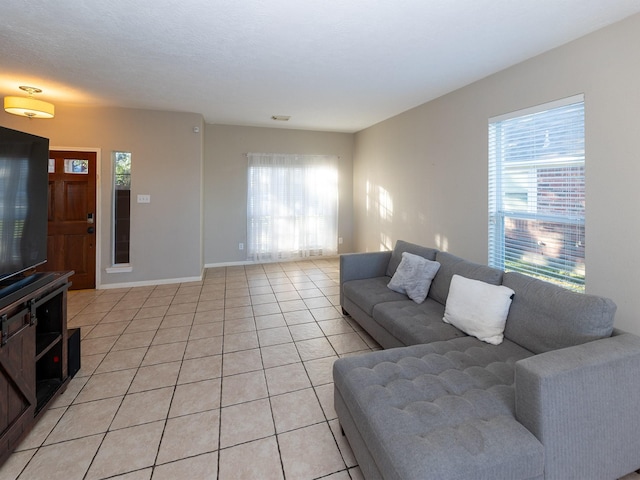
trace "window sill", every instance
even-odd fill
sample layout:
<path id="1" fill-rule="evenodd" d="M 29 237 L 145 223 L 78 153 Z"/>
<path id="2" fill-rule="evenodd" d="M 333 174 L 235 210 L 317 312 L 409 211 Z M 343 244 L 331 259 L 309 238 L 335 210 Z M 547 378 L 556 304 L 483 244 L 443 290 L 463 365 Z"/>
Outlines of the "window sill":
<path id="1" fill-rule="evenodd" d="M 119 264 L 115 265 L 111 266 L 113 267 L 108 267 L 106 268 L 106 272 L 110 274 L 115 273 L 128 273 L 133 271 L 133 267 L 129 264 Z"/>

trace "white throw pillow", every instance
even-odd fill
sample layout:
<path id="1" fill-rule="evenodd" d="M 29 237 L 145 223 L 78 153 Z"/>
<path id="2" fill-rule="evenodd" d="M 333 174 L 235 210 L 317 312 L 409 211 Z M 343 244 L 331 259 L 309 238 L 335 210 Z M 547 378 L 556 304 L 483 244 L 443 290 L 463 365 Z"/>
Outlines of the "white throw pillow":
<path id="1" fill-rule="evenodd" d="M 425 299 L 427 295 L 432 281 L 440 267 L 440 263 L 426 259 L 418 255 L 412 254 L 408 252 L 403 252 L 401 261 L 388 286 L 391 290 L 405 294 L 411 299 L 417 303 L 422 303 Z"/>
<path id="2" fill-rule="evenodd" d="M 496 345 L 503 341 L 503 334 L 514 291 L 507 287 L 500 285 L 493 285 L 481 281 L 469 279 L 456 274 L 452 278 L 446 303 L 443 321 L 452 325 L 464 332 L 488 343 Z"/>

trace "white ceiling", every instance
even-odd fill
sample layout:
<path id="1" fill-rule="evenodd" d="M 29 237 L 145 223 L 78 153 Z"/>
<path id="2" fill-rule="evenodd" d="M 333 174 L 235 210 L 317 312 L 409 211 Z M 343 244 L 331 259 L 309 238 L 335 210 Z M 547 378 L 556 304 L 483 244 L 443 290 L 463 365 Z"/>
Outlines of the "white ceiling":
<path id="1" fill-rule="evenodd" d="M 94 1 L 0 0 L 0 95 L 20 95 L 19 85 L 32 85 L 44 89 L 39 98 L 56 103 L 113 106 L 202 113 L 207 123 L 280 127 L 347 132 L 357 131 L 640 11 L 638 0 L 106 0 Z M 291 115 L 289 123 L 273 122 L 271 115 Z"/>

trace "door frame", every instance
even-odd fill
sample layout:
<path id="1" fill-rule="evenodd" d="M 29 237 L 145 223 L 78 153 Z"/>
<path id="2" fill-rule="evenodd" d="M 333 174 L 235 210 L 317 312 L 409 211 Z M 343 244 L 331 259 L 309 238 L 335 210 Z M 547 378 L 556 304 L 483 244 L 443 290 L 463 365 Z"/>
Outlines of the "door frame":
<path id="1" fill-rule="evenodd" d="M 95 238 L 96 244 L 95 253 L 96 257 L 95 260 L 96 264 L 95 273 L 95 289 L 99 289 L 101 285 L 101 229 L 102 222 L 101 181 L 101 148 L 89 147 L 50 146 L 49 145 L 49 150 L 74 152 L 90 152 L 96 154 L 96 212 L 97 220 L 94 225 L 96 233 Z"/>

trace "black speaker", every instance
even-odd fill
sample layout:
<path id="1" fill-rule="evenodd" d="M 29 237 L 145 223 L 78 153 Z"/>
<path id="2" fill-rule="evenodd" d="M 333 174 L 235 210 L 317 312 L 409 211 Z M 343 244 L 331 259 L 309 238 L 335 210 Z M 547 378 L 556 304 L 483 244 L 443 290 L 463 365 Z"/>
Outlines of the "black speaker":
<path id="1" fill-rule="evenodd" d="M 74 377 L 76 373 L 80 370 L 81 366 L 81 358 L 80 335 L 80 328 L 76 328 L 74 329 L 68 330 L 68 377 Z"/>

